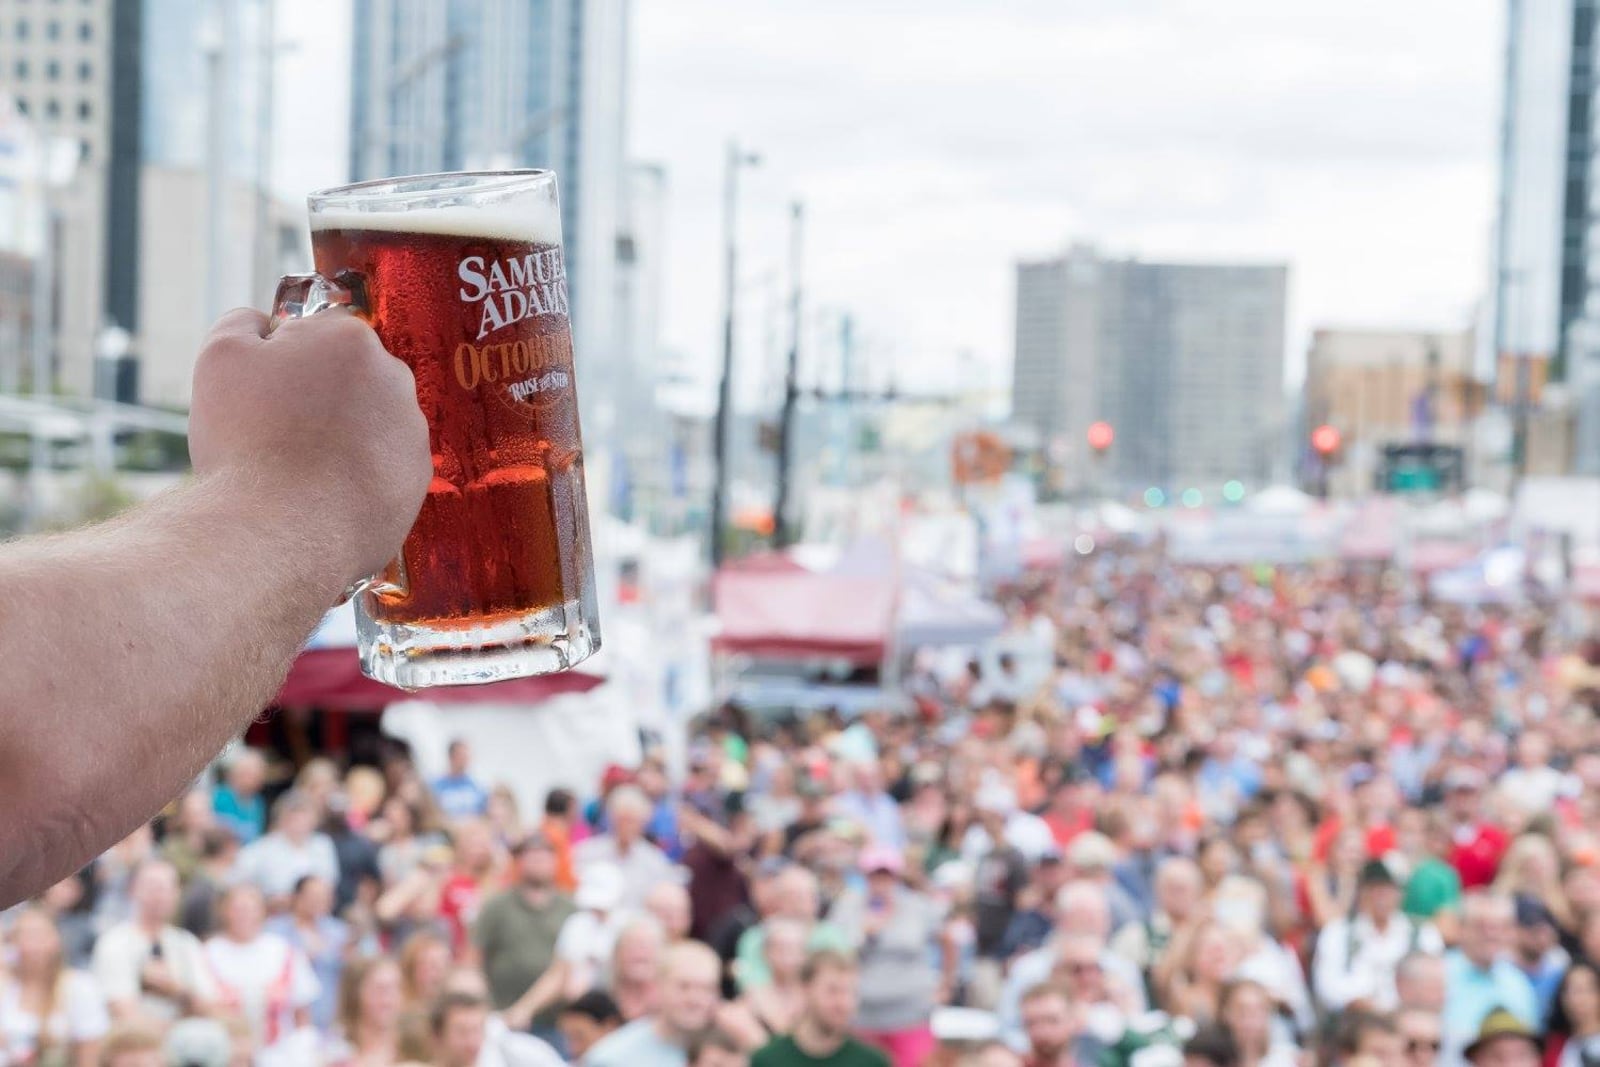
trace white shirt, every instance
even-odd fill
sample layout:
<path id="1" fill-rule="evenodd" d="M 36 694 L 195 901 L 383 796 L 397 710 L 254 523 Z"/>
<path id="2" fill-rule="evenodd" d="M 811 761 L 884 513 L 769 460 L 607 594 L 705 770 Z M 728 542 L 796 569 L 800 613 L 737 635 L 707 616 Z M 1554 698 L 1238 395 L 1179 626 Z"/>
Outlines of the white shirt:
<path id="1" fill-rule="evenodd" d="M 1566 784 L 1566 776 L 1548 765 L 1532 768 L 1513 767 L 1501 776 L 1498 792 L 1525 814 L 1534 815 L 1549 811 L 1557 798 L 1561 795 Z"/>
<path id="2" fill-rule="evenodd" d="M 299 879 L 307 875 L 315 875 L 336 886 L 339 881 L 339 866 L 336 852 L 330 838 L 320 832 L 311 834 L 304 843 L 297 845 L 281 834 L 275 832 L 264 836 L 241 851 L 238 861 L 238 871 L 242 879 L 255 885 L 269 897 L 288 897 Z"/>
<path id="3" fill-rule="evenodd" d="M 1003 833 L 1005 843 L 1016 849 L 1029 863 L 1036 863 L 1045 852 L 1057 847 L 1053 834 L 1043 819 L 1029 812 L 1018 810 L 1009 814 Z M 973 824 L 962 838 L 961 853 L 963 858 L 974 863 L 988 853 L 992 846 L 988 833 L 980 824 Z"/>
<path id="4" fill-rule="evenodd" d="M 573 848 L 574 866 L 581 879 L 583 870 L 596 863 L 610 863 L 619 868 L 623 876 L 624 891 L 621 903 L 622 909 L 642 909 L 646 895 L 658 882 L 682 882 L 677 869 L 661 850 L 651 843 L 642 839 L 635 841 L 624 856 L 612 835 L 607 834 L 585 839 Z"/>
<path id="5" fill-rule="evenodd" d="M 485 1040 L 475 1067 L 564 1067 L 566 1061 L 546 1042 L 529 1034 L 512 1032 L 499 1015 L 491 1015 L 487 1022 Z"/>
<path id="6" fill-rule="evenodd" d="M 54 1011 L 46 1026 L 51 1041 L 57 1044 L 95 1041 L 104 1036 L 109 1028 L 109 1018 L 105 1001 L 93 979 L 81 971 L 66 971 L 61 977 L 61 985 Z M 20 985 L 7 979 L 0 987 L 0 1053 L 2 1063 L 36 1052 L 41 1027 L 39 1017 L 26 1011 L 22 1007 Z"/>
<path id="7" fill-rule="evenodd" d="M 1413 950 L 1434 954 L 1445 951 L 1442 938 L 1430 923 L 1417 928 L 1407 916 L 1397 914 L 1390 919 L 1385 930 L 1380 932 L 1365 914 L 1335 919 L 1323 929 L 1317 940 L 1313 969 L 1313 984 L 1318 1003 L 1331 1012 L 1338 1012 L 1359 999 L 1379 1012 L 1390 1012 L 1399 1006 L 1394 974 L 1399 961 Z"/>
<path id="8" fill-rule="evenodd" d="M 293 1030 L 295 1009 L 309 1008 L 319 995 L 321 985 L 304 954 L 295 950 L 279 935 L 261 932 L 252 942 L 240 943 L 218 935 L 204 945 L 205 954 L 223 1000 L 247 1021 L 256 1035 L 270 1045 Z"/>
<path id="9" fill-rule="evenodd" d="M 561 927 L 555 948 L 556 957 L 585 970 L 594 985 L 609 985 L 609 965 L 616 940 L 626 916 L 614 912 L 604 919 L 594 911 L 582 910 L 570 914 Z"/>
<path id="10" fill-rule="evenodd" d="M 141 971 L 154 953 L 154 944 L 137 925 L 131 921 L 115 925 L 99 937 L 94 952 L 92 974 L 109 1002 L 136 1001 L 144 1014 L 157 1021 L 171 1021 L 179 1016 L 178 1004 L 163 996 L 144 993 L 141 989 Z M 168 926 L 162 929 L 159 936 L 161 956 L 183 989 L 191 996 L 206 1000 L 215 999 L 215 985 L 199 941 L 187 931 Z"/>

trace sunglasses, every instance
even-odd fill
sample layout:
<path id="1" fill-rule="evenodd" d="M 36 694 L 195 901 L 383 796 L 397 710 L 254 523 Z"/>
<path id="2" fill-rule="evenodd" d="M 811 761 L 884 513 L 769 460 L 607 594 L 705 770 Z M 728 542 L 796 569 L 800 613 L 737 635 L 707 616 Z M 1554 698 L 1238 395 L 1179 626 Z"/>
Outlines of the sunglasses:
<path id="1" fill-rule="evenodd" d="M 1060 968 L 1071 975 L 1085 975 L 1096 974 L 1101 971 L 1101 966 L 1098 962 L 1090 961 L 1086 962 L 1081 961 L 1065 963 Z"/>
<path id="2" fill-rule="evenodd" d="M 1407 1053 L 1414 1055 L 1421 1052 L 1426 1052 L 1437 1054 L 1441 1048 L 1441 1041 L 1437 1039 L 1407 1039 L 1405 1046 Z"/>

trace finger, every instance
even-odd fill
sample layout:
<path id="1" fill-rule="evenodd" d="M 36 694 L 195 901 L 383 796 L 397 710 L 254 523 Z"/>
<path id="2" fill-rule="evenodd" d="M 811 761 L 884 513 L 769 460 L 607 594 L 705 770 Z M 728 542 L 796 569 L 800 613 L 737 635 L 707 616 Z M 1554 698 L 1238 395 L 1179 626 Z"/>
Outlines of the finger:
<path id="1" fill-rule="evenodd" d="M 268 328 L 268 317 L 258 310 L 240 307 L 229 311 L 222 315 L 211 328 L 210 336 L 214 338 L 227 337 L 234 337 L 242 339 L 265 339 Z"/>

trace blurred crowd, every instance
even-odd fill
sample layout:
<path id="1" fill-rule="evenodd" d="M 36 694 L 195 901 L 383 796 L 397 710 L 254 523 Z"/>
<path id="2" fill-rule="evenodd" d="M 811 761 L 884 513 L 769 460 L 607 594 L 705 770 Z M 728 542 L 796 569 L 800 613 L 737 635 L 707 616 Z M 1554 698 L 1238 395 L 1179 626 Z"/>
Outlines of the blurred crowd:
<path id="1" fill-rule="evenodd" d="M 1338 568 L 1191 569 L 1148 551 L 1098 552 L 1059 575 L 1002 593 L 1011 624 L 996 653 L 971 661 L 920 653 L 901 683 L 908 710 L 773 721 L 724 707 L 696 727 L 681 782 L 654 753 L 578 792 L 551 788 L 530 811 L 506 785 L 477 780 L 468 744 L 452 744 L 447 775 L 426 781 L 401 750 L 380 765 L 280 767 L 249 748 L 83 872 L 3 916 L 0 1064 L 144 1066 L 473 1065 L 1035 1067 L 1597 1067 L 1600 1037 L 1600 645 L 1565 640 L 1547 609 L 1472 609 L 1427 603 L 1394 571 Z"/>

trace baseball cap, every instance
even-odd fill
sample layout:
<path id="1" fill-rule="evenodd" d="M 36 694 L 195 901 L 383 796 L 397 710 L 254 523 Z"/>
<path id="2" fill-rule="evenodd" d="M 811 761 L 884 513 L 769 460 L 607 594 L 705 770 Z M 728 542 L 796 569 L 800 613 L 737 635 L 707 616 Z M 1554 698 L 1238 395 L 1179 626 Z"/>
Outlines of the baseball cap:
<path id="1" fill-rule="evenodd" d="M 858 862 L 861 871 L 869 874 L 880 871 L 898 875 L 904 870 L 904 861 L 900 850 L 884 845 L 869 845 L 861 851 Z"/>
<path id="2" fill-rule="evenodd" d="M 1399 883 L 1390 867 L 1381 859 L 1370 859 L 1361 868 L 1358 878 L 1358 885 L 1363 887 L 1371 885 L 1381 885 L 1398 886 Z"/>
<path id="3" fill-rule="evenodd" d="M 615 909 L 622 897 L 624 888 L 622 871 L 614 865 L 607 863 L 598 863 L 589 866 L 584 872 L 574 898 L 577 907 L 599 911 L 609 911 Z"/>

